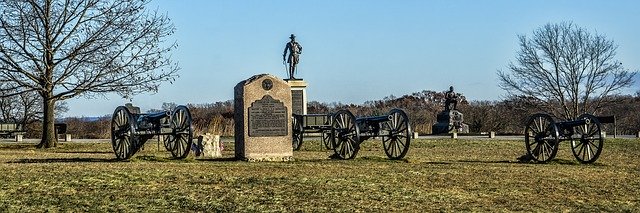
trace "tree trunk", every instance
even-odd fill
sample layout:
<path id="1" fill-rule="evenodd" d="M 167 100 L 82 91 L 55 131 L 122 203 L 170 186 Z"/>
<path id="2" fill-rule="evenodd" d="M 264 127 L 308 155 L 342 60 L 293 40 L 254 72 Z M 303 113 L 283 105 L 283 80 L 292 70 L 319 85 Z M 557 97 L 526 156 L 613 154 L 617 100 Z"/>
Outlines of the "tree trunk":
<path id="1" fill-rule="evenodd" d="M 47 97 L 43 97 L 43 122 L 42 127 L 43 129 L 42 134 L 42 138 L 40 144 L 36 147 L 41 148 L 52 148 L 57 146 L 57 136 L 54 129 L 55 118 L 54 109 L 55 105 L 55 101 Z"/>

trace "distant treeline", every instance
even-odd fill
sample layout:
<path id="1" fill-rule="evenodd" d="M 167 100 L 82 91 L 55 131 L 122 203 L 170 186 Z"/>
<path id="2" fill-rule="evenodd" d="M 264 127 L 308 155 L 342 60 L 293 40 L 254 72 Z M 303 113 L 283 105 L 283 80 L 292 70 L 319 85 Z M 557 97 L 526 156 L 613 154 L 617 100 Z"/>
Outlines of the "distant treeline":
<path id="1" fill-rule="evenodd" d="M 322 103 L 314 101 L 308 103 L 308 114 L 335 112 L 340 109 L 348 109 L 358 116 L 380 115 L 385 114 L 392 108 L 402 108 L 409 114 L 413 130 L 421 134 L 430 134 L 432 125 L 436 122 L 436 115 L 444 109 L 444 92 L 424 91 L 398 97 L 390 96 L 380 100 L 366 102 L 360 105 L 337 103 Z M 514 97 L 500 101 L 467 101 L 463 95 L 457 108 L 464 114 L 464 121 L 469 125 L 471 132 L 476 133 L 494 131 L 500 134 L 522 134 L 527 117 L 534 113 L 546 111 L 532 105 L 530 100 L 523 97 Z M 193 125 L 196 135 L 210 133 L 228 136 L 232 136 L 234 130 L 233 111 L 233 100 L 205 104 L 188 104 L 193 117 Z M 640 92 L 635 95 L 629 95 L 609 97 L 608 105 L 596 112 L 596 116 L 604 116 L 613 115 L 617 117 L 617 134 L 634 134 L 640 131 Z M 110 125 L 111 115 L 107 115 L 97 119 L 75 118 L 67 118 L 63 121 L 68 124 L 68 132 L 72 134 L 74 138 L 110 138 Z M 38 137 L 40 133 L 40 124 L 36 122 L 28 125 L 27 137 Z M 604 127 L 608 134 L 613 134 L 613 125 L 608 124 Z M 176 105 L 172 103 L 164 103 L 162 109 Z"/>

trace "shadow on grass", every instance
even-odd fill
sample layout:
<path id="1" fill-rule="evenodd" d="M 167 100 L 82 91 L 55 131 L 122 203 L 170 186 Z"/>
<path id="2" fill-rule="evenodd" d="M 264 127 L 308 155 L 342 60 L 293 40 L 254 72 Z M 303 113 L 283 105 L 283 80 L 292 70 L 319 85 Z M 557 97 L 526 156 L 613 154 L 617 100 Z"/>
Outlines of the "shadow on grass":
<path id="1" fill-rule="evenodd" d="M 135 162 L 139 162 L 143 161 L 150 162 L 177 162 L 181 163 L 194 162 L 195 160 L 191 158 L 185 158 L 183 159 L 171 157 L 161 157 L 153 155 L 142 155 L 140 156 L 135 156 L 137 157 L 131 159 L 130 161 Z"/>
<path id="2" fill-rule="evenodd" d="M 380 162 L 399 163 L 409 163 L 409 160 L 402 158 L 404 159 L 398 159 L 396 160 L 383 157 L 371 156 L 365 156 L 360 158 L 356 158 L 353 160 L 360 161 L 365 161 Z"/>
<path id="3" fill-rule="evenodd" d="M 93 158 L 47 158 L 43 159 L 21 159 L 13 161 L 9 161 L 8 163 L 23 164 L 27 164 L 48 163 L 103 163 L 107 162 L 109 163 L 114 162 L 118 162 L 121 160 L 115 159 Z"/>
<path id="4" fill-rule="evenodd" d="M 493 164 L 529 164 L 529 162 L 518 161 L 502 160 L 487 161 L 479 160 L 459 160 L 455 162 L 466 163 L 474 163 Z"/>
<path id="5" fill-rule="evenodd" d="M 539 164 L 542 165 L 546 164 L 553 165 L 584 165 L 601 166 L 605 166 L 602 164 L 597 163 L 587 164 L 583 164 L 578 161 L 574 160 L 558 159 L 554 159 L 546 163 L 536 162 L 532 160 L 529 161 L 519 160 L 512 161 L 508 160 L 491 161 L 473 160 L 459 160 L 455 162 L 466 163 L 473 163 L 494 164 L 528 164 L 535 165 Z"/>
<path id="6" fill-rule="evenodd" d="M 191 158 L 185 158 L 183 159 L 171 157 L 161 157 L 153 155 L 144 155 L 140 156 L 137 156 L 130 161 L 138 161 L 159 162 L 185 162 L 183 163 L 194 162 L 202 161 L 209 162 L 225 162 L 242 161 L 234 157 L 216 158 L 197 159 Z"/>
<path id="7" fill-rule="evenodd" d="M 384 157 L 370 156 L 356 157 L 352 159 L 341 159 L 335 155 L 331 155 L 326 158 L 318 159 L 297 159 L 293 162 L 372 162 L 393 163 L 409 163 L 409 159 L 399 159 L 395 160 L 386 158 Z"/>
<path id="8" fill-rule="evenodd" d="M 594 166 L 607 166 L 606 164 L 598 163 L 597 162 L 591 163 L 582 163 L 575 159 L 570 160 L 564 159 L 555 159 L 550 161 L 551 164 L 570 165 L 575 165 Z"/>
<path id="9" fill-rule="evenodd" d="M 32 144 L 1 144 L 0 146 L 0 150 L 23 150 L 36 149 L 36 145 Z"/>
<path id="10" fill-rule="evenodd" d="M 434 165 L 449 165 L 454 163 L 451 162 L 425 162 L 421 164 Z"/>
<path id="11" fill-rule="evenodd" d="M 235 157 L 227 157 L 223 158 L 210 158 L 200 159 L 196 159 L 196 161 L 214 162 L 226 162 L 241 161 L 241 160 Z"/>
<path id="12" fill-rule="evenodd" d="M 113 151 L 53 151 L 54 153 L 71 154 L 113 154 Z"/>

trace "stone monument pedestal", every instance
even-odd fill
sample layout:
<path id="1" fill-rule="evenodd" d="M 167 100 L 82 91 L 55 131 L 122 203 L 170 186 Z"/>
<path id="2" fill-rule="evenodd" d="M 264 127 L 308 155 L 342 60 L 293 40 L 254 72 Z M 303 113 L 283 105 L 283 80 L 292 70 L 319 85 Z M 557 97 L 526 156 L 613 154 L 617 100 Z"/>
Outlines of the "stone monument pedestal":
<path id="1" fill-rule="evenodd" d="M 468 125 L 463 123 L 463 114 L 456 110 L 445 110 L 437 115 L 437 123 L 432 126 L 432 134 L 454 133 L 469 133 L 469 129 Z"/>
<path id="2" fill-rule="evenodd" d="M 272 75 L 266 74 L 259 74 L 240 82 L 235 86 L 234 91 L 235 151 L 236 158 L 248 161 L 288 161 L 293 160 L 292 133 L 292 103 L 291 88 L 288 83 Z"/>
<path id="3" fill-rule="evenodd" d="M 306 90 L 307 84 L 304 80 L 300 79 L 284 79 L 289 85 L 291 87 L 292 105 L 292 110 L 294 114 L 297 114 L 302 115 L 307 114 L 307 99 Z"/>

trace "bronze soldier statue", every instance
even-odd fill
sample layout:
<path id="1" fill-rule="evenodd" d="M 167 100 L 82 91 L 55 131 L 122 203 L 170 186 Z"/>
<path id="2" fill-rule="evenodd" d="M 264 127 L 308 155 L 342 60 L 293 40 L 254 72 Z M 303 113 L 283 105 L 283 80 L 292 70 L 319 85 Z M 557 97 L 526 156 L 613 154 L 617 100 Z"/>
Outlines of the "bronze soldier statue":
<path id="1" fill-rule="evenodd" d="M 302 52 L 302 47 L 299 43 L 295 41 L 295 35 L 291 33 L 290 39 L 292 40 L 286 44 L 283 55 L 283 64 L 288 51 L 289 55 L 286 61 L 288 63 L 289 63 L 288 69 L 289 75 L 289 79 L 295 79 L 294 74 L 296 70 L 297 65 L 299 62 L 299 56 Z"/>
<path id="2" fill-rule="evenodd" d="M 448 90 L 445 94 L 445 109 L 446 111 L 453 110 L 457 110 L 458 97 L 454 90 L 453 86 L 450 86 L 449 91 Z M 451 104 L 453 104 L 452 108 L 451 105 Z"/>

